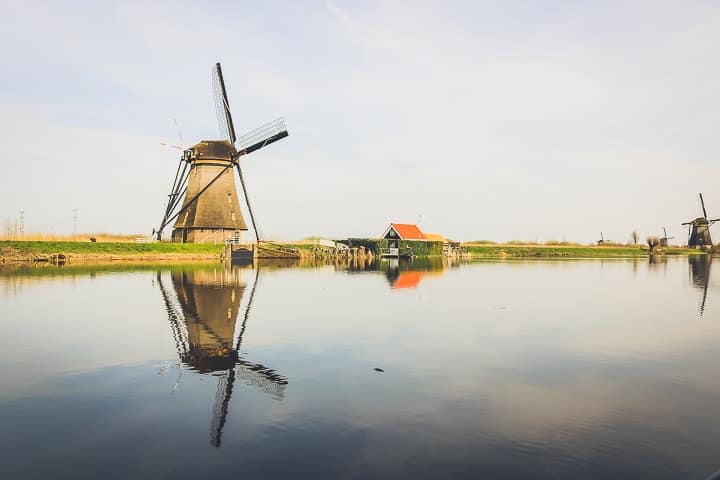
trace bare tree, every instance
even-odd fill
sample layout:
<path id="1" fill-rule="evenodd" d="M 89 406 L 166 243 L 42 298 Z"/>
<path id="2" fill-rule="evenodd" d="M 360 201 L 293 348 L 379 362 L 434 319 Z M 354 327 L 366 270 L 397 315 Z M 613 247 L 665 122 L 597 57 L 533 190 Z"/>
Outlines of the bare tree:
<path id="1" fill-rule="evenodd" d="M 650 251 L 650 254 L 653 254 L 655 249 L 659 244 L 659 238 L 654 236 L 649 236 L 651 237 L 647 237 L 647 243 L 649 247 Z"/>
<path id="2" fill-rule="evenodd" d="M 632 242 L 633 244 L 637 244 L 639 239 L 639 235 L 636 229 L 631 232 L 631 236 Z"/>

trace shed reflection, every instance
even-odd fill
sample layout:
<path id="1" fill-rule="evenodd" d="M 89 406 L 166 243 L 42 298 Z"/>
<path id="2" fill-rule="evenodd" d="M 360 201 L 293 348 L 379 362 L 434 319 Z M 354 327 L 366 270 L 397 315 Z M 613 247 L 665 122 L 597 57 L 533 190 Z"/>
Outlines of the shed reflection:
<path id="1" fill-rule="evenodd" d="M 243 278 L 243 269 L 236 266 L 219 267 L 215 269 L 205 270 L 172 272 L 170 276 L 174 292 L 166 288 L 162 273 L 158 272 L 157 279 L 166 307 L 179 358 L 182 363 L 203 374 L 211 374 L 218 377 L 218 387 L 212 412 L 210 443 L 219 448 L 236 377 L 242 379 L 245 384 L 255 386 L 278 400 L 282 398 L 287 379 L 273 369 L 245 358 L 239 354 L 259 279 L 260 269 L 255 270 L 255 276 L 240 323 L 237 325 L 240 308 L 247 286 Z"/>
<path id="2" fill-rule="evenodd" d="M 453 266 L 452 259 L 432 257 L 430 258 L 418 258 L 410 260 L 400 259 L 393 259 L 381 263 L 378 269 L 384 272 L 389 283 L 392 289 L 412 289 L 417 288 L 423 279 L 429 276 L 439 276 L 445 273 L 446 268 Z"/>
<path id="3" fill-rule="evenodd" d="M 455 268 L 468 262 L 463 259 L 443 257 L 418 257 L 413 259 L 384 258 L 380 259 L 375 258 L 367 260 L 338 262 L 334 264 L 336 270 L 343 271 L 349 273 L 374 272 L 384 275 L 391 289 L 416 289 L 424 279 L 431 276 L 441 276 L 450 268 Z"/>

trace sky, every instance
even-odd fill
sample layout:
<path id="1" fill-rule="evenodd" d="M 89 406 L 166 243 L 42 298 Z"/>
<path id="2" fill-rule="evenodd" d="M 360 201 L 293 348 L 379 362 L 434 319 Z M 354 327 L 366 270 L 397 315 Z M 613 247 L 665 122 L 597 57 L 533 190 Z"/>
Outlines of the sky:
<path id="1" fill-rule="evenodd" d="M 259 227 L 266 238 L 290 240 L 316 235 L 338 238 L 380 236 L 389 222 L 418 223 L 422 229 L 460 240 L 561 240 L 591 242 L 601 237 L 626 242 L 634 229 L 643 237 L 667 232 L 684 239 L 683 223 L 701 214 L 697 192 L 703 192 L 709 215 L 720 217 L 720 134 L 720 2 L 586 1 L 427 2 L 322 0 L 289 2 L 263 1 L 49 2 L 0 0 L 4 22 L 0 37 L 3 73 L 0 77 L 0 144 L 3 151 L 0 178 L 0 221 L 5 226 L 17 221 L 22 210 L 26 232 L 72 233 L 76 208 L 78 232 L 149 233 L 159 224 L 179 159 L 178 151 L 160 146 L 164 142 L 183 145 L 220 137 L 212 99 L 211 67 L 221 61 L 236 130 L 240 133 L 283 115 L 291 136 L 242 159 L 243 170 Z"/>

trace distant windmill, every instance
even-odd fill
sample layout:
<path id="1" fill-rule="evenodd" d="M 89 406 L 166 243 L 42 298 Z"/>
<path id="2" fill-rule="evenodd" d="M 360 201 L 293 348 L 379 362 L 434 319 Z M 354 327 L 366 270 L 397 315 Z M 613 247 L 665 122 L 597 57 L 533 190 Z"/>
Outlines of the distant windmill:
<path id="1" fill-rule="evenodd" d="M 668 241 L 673 239 L 676 237 L 668 237 L 668 235 L 665 227 L 663 227 L 664 236 L 660 238 L 660 241 L 659 246 L 662 247 L 667 247 L 668 245 Z"/>
<path id="2" fill-rule="evenodd" d="M 711 225 L 720 220 L 720 218 L 710 219 L 708 217 L 703 197 L 701 192 L 699 196 L 702 208 L 703 216 L 688 222 L 682 223 L 683 226 L 687 225 L 689 230 L 687 246 L 691 248 L 698 248 L 707 246 L 712 247 L 712 242 L 709 229 Z"/>
<path id="3" fill-rule="evenodd" d="M 228 99 L 220 64 L 216 63 L 213 69 L 213 93 L 220 131 L 226 140 L 205 140 L 183 151 L 162 220 L 158 228 L 152 231 L 160 241 L 165 227 L 176 219 L 171 237 L 174 242 L 188 242 L 195 243 L 224 241 L 230 238 L 240 239 L 241 231 L 248 230 L 240 210 L 233 170 L 233 166 L 237 171 L 257 242 L 260 238 L 240 165 L 239 158 L 288 136 L 284 120 L 279 118 L 237 138 L 229 107 Z"/>

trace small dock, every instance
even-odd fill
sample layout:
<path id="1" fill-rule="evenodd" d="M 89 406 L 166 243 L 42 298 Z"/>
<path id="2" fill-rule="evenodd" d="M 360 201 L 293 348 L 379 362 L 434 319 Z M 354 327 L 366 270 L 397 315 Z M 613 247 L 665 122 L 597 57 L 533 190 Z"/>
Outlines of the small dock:
<path id="1" fill-rule="evenodd" d="M 298 249 L 287 247 L 269 242 L 261 242 L 254 244 L 242 244 L 234 242 L 226 242 L 223 253 L 223 259 L 234 261 L 244 261 L 265 258 L 300 259 L 301 255 Z"/>
<path id="2" fill-rule="evenodd" d="M 222 258 L 223 260 L 234 261 L 246 261 L 248 260 L 252 261 L 255 257 L 255 244 L 226 243 L 223 251 Z"/>
<path id="3" fill-rule="evenodd" d="M 412 258 L 415 256 L 411 248 L 407 247 L 398 247 L 394 248 L 380 248 L 380 256 L 383 258 Z"/>
<path id="4" fill-rule="evenodd" d="M 382 248 L 381 250 L 380 248 L 380 253 L 381 257 L 386 258 L 399 258 L 400 254 L 400 249 L 398 248 Z"/>

